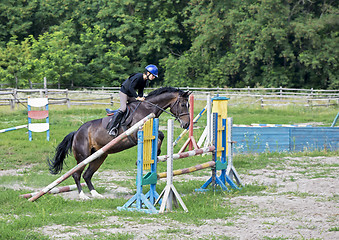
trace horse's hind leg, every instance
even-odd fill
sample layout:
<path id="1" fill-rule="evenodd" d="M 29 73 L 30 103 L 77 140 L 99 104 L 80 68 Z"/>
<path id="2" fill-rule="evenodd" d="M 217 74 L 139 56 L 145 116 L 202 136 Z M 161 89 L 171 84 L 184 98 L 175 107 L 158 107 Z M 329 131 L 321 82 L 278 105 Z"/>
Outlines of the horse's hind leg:
<path id="1" fill-rule="evenodd" d="M 103 196 L 96 191 L 93 185 L 91 180 L 94 174 L 102 164 L 106 158 L 107 156 L 107 154 L 105 154 L 103 155 L 94 161 L 89 164 L 89 167 L 88 167 L 83 175 L 83 177 L 90 191 L 91 195 L 95 198 L 104 198 Z"/>
<path id="2" fill-rule="evenodd" d="M 78 164 L 84 160 L 89 156 L 91 155 L 91 153 L 89 149 L 84 146 L 88 146 L 85 144 L 79 144 L 77 143 L 81 141 L 73 141 L 73 153 L 76 160 Z M 82 187 L 80 182 L 82 173 L 85 167 L 86 166 L 83 167 L 74 173 L 73 172 L 72 176 L 77 186 L 78 191 L 80 199 L 85 200 L 89 199 L 89 197 L 87 197 L 83 191 Z M 84 140 L 81 142 L 84 143 Z"/>
<path id="3" fill-rule="evenodd" d="M 72 174 L 72 176 L 76 184 L 78 189 L 79 197 L 80 199 L 85 200 L 89 199 L 84 193 L 82 189 L 81 182 L 80 184 L 81 175 L 85 167 L 84 167 Z"/>
<path id="4" fill-rule="evenodd" d="M 158 132 L 158 139 L 157 150 L 158 148 L 157 152 L 157 156 L 159 156 L 161 153 L 161 148 L 162 142 L 164 138 L 164 136 L 163 132 L 159 131 Z"/>

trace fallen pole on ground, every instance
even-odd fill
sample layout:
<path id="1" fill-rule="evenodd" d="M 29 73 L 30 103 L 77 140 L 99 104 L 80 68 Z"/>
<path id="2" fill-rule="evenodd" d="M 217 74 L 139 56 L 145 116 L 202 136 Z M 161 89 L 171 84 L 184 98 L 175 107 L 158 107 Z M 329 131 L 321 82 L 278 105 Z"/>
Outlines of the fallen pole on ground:
<path id="1" fill-rule="evenodd" d="M 43 195 L 50 191 L 53 188 L 65 180 L 69 177 L 74 173 L 82 168 L 89 163 L 93 161 L 105 153 L 116 144 L 122 140 L 138 130 L 139 128 L 143 126 L 146 121 L 150 119 L 155 117 L 155 113 L 151 113 L 127 130 L 112 140 L 100 149 L 80 163 L 74 167 L 66 173 L 40 191 L 39 193 L 29 199 L 28 200 L 32 202 L 39 198 Z"/>
<path id="2" fill-rule="evenodd" d="M 74 183 L 74 185 L 64 186 L 56 188 L 54 188 L 47 193 L 51 194 L 56 194 L 60 193 L 67 192 L 77 189 L 77 187 Z M 31 193 L 20 195 L 20 197 L 27 198 L 29 198 L 39 193 L 40 192 L 35 192 Z M 86 186 L 86 183 L 81 183 L 82 188 L 83 187 Z"/>
<path id="3" fill-rule="evenodd" d="M 10 131 L 17 130 L 23 128 L 27 128 L 28 125 L 26 124 L 27 125 L 22 125 L 14 127 L 3 129 L 0 130 L 0 133 L 2 133 Z"/>

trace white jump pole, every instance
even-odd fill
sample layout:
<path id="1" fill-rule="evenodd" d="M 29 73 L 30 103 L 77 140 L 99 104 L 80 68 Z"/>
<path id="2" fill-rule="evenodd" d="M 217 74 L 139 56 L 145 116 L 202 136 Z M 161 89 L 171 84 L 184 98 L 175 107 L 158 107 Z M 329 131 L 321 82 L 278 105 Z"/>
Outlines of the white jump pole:
<path id="1" fill-rule="evenodd" d="M 201 136 L 198 141 L 197 145 L 200 147 L 207 147 L 212 145 L 212 138 L 211 140 L 212 132 L 212 124 L 211 117 L 212 119 L 211 110 L 211 98 L 210 93 L 208 93 L 207 98 L 206 111 L 207 121 L 206 126 Z"/>
<path id="2" fill-rule="evenodd" d="M 8 132 L 9 131 L 17 130 L 23 128 L 27 128 L 28 127 L 27 123 L 26 125 L 22 125 L 18 126 L 5 129 L 2 129 L 1 128 L 0 133 Z"/>

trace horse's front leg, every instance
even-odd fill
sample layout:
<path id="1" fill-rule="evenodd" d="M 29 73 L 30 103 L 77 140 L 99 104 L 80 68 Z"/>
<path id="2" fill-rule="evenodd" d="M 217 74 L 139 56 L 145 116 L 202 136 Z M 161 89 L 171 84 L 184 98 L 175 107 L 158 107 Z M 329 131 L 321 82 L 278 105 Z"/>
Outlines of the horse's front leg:
<path id="1" fill-rule="evenodd" d="M 157 156 L 160 156 L 161 152 L 161 148 L 162 142 L 164 138 L 164 136 L 163 132 L 159 131 L 158 132 L 158 139 L 157 150 L 158 148 L 157 152 Z"/>
<path id="2" fill-rule="evenodd" d="M 88 167 L 83 175 L 83 177 L 89 189 L 92 196 L 92 197 L 97 198 L 104 198 L 104 196 L 103 196 L 96 191 L 93 185 L 91 180 L 92 180 L 93 175 L 103 163 L 107 156 L 107 154 L 105 154 L 103 155 L 89 164 L 89 167 Z"/>

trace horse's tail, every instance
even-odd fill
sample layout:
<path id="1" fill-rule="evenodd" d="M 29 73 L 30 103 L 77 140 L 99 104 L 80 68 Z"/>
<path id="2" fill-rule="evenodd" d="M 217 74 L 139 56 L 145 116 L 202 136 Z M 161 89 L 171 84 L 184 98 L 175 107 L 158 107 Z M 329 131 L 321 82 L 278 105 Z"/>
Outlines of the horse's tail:
<path id="1" fill-rule="evenodd" d="M 56 148 L 56 152 L 52 160 L 48 158 L 47 161 L 49 166 L 49 170 L 51 174 L 57 174 L 61 172 L 63 168 L 63 164 L 65 159 L 72 151 L 72 143 L 75 132 L 76 131 L 69 133 Z"/>

